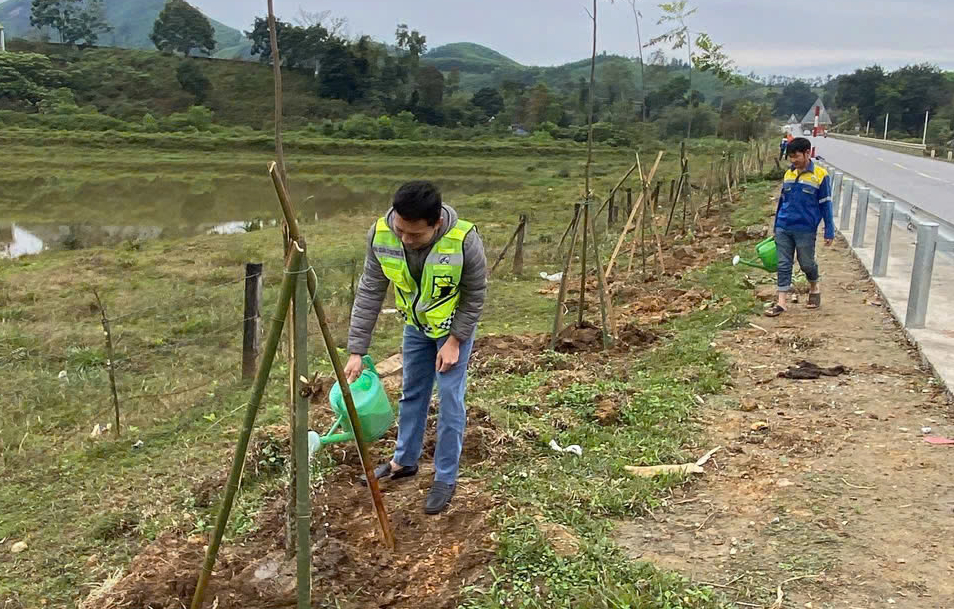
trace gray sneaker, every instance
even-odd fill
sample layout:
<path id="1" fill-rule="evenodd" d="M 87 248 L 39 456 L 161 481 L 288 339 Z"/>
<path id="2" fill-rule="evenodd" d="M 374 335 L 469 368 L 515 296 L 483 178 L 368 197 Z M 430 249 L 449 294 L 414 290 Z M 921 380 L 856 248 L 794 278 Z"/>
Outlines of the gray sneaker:
<path id="1" fill-rule="evenodd" d="M 449 484 L 438 481 L 434 481 L 426 499 L 425 506 L 425 514 L 432 515 L 437 514 L 444 510 L 452 499 L 456 489 L 456 484 Z"/>

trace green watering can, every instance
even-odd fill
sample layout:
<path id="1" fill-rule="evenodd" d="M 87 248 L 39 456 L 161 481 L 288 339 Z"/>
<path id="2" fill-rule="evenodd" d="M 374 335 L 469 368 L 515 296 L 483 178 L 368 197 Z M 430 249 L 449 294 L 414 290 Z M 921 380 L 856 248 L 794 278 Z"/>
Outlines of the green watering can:
<path id="1" fill-rule="evenodd" d="M 356 410 L 366 443 L 379 440 L 390 428 L 394 422 L 394 413 L 380 378 L 369 356 L 364 356 L 363 361 L 365 368 L 360 376 L 350 386 Z M 354 434 L 339 383 L 335 383 L 329 395 L 329 400 L 337 418 L 327 434 L 320 436 L 314 432 L 309 432 L 309 455 L 324 446 L 354 440 Z"/>
<path id="2" fill-rule="evenodd" d="M 733 260 L 733 266 L 741 264 L 761 269 L 773 273 L 777 271 L 778 265 L 778 259 L 775 240 L 774 237 L 769 237 L 756 245 L 756 253 L 760 261 L 746 260 L 737 255 Z"/>

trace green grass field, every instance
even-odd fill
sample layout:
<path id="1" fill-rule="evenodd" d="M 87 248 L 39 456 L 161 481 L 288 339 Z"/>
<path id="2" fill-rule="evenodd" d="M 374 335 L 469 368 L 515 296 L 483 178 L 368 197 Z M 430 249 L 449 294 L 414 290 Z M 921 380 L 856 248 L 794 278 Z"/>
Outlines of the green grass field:
<path id="1" fill-rule="evenodd" d="M 0 508 L 0 602 L 5 606 L 71 606 L 164 530 L 202 534 L 209 530 L 213 509 L 197 503 L 191 486 L 230 457 L 247 392 L 238 379 L 240 372 L 243 265 L 254 260 L 265 263 L 265 315 L 271 312 L 281 275 L 281 237 L 277 227 L 244 234 L 126 241 L 112 246 L 48 252 L 0 263 Z M 518 443 L 487 472 L 489 489 L 505 497 L 516 511 L 494 513 L 494 523 L 501 537 L 494 572 L 481 587 L 462 594 L 464 604 L 478 606 L 706 606 L 718 604 L 709 592 L 680 577 L 626 560 L 610 539 L 611 521 L 639 515 L 655 505 L 680 479 L 637 480 L 621 472 L 622 465 L 678 461 L 700 434 L 691 421 L 695 395 L 717 392 L 727 377 L 725 361 L 708 346 L 718 323 L 754 308 L 752 297 L 738 285 L 727 264 L 716 264 L 679 282 L 713 292 L 713 308 L 659 327 L 665 339 L 653 349 L 604 368 L 596 358 L 585 366 L 590 378 L 566 385 L 545 370 L 482 373 L 474 376 L 470 404 L 486 412 L 502 435 L 536 442 Z M 404 179 L 430 177 L 445 187 L 446 200 L 479 226 L 492 260 L 507 241 L 522 213 L 530 215 L 526 270 L 521 278 L 502 271 L 493 277 L 480 335 L 543 333 L 552 325 L 553 298 L 540 293 L 539 273 L 558 270 L 557 245 L 582 188 L 582 158 L 563 154 L 480 154 L 473 151 L 420 158 L 385 146 L 378 152 L 367 153 L 308 155 L 290 148 L 289 177 L 336 338 L 345 340 L 354 262 L 362 262 L 366 230 L 387 205 L 388 194 Z M 20 143 L 0 174 L 2 223 L 192 226 L 226 220 L 276 217 L 278 208 L 265 171 L 268 152 L 239 148 L 231 154 L 168 147 L 158 151 L 139 144 L 82 147 L 72 140 L 54 149 Z M 122 437 L 89 437 L 94 426 L 111 422 L 112 409 L 99 316 L 92 290 L 98 290 L 112 317 L 123 422 Z M 231 542 L 254 536 L 256 516 L 281 479 L 276 476 L 246 483 L 227 535 Z M 632 152 L 600 152 L 594 165 L 594 192 L 606 194 L 630 165 Z M 582 553 L 570 560 L 556 556 L 533 518 L 540 514 L 578 535 Z M 280 424 L 286 417 L 286 365 L 276 366 L 258 424 Z M 401 327 L 396 318 L 381 316 L 371 354 L 381 359 L 398 349 Z M 608 395 L 620 400 L 621 425 L 611 430 L 591 422 L 593 403 Z M 545 445 L 550 436 L 588 448 L 582 460 L 553 461 Z M 772 185 L 755 184 L 735 213 L 739 218 L 754 219 Z M 690 147 L 700 168 L 721 151 L 722 142 Z M 329 369 L 313 323 L 312 370 Z M 657 178 L 673 178 L 677 159 L 669 153 Z M 26 553 L 11 555 L 8 544 L 23 539 L 31 545 Z M 555 431 L 552 415 L 560 414 L 567 428 Z M 525 410 L 531 404 L 548 407 L 545 415 Z M 653 151 L 641 154 L 647 168 Z"/>

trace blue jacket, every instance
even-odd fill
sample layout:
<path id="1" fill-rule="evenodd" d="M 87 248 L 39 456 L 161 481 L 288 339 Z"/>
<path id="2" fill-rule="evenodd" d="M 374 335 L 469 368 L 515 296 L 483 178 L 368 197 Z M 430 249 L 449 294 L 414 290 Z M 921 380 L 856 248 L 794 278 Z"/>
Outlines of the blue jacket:
<path id="1" fill-rule="evenodd" d="M 834 239 L 834 225 L 832 207 L 832 180 L 826 170 L 810 161 L 808 166 L 804 172 L 800 173 L 793 167 L 786 172 L 775 218 L 775 228 L 798 232 L 815 233 L 821 221 L 825 222 L 824 239 Z"/>

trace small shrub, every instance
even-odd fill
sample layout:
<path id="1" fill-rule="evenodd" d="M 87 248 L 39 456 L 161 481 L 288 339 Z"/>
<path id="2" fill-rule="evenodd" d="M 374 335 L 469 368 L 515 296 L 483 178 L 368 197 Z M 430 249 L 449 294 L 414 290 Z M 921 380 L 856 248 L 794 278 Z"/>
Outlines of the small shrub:
<path id="1" fill-rule="evenodd" d="M 132 532 L 139 524 L 140 520 L 139 516 L 130 511 L 109 511 L 95 517 L 90 528 L 90 535 L 96 539 L 106 541 L 118 538 Z"/>
<path id="2" fill-rule="evenodd" d="M 200 131 L 207 131 L 211 128 L 212 122 L 212 112 L 209 108 L 202 106 L 191 106 L 186 114 L 188 123 L 191 126 Z"/>
<path id="3" fill-rule="evenodd" d="M 361 113 L 351 116 L 342 123 L 342 130 L 347 138 L 366 139 L 375 139 L 378 135 L 378 121 Z"/>
<path id="4" fill-rule="evenodd" d="M 142 122 L 143 130 L 148 133 L 156 133 L 160 131 L 160 126 L 158 121 L 152 115 L 147 113 L 147 114 L 143 116 Z"/>
<path id="5" fill-rule="evenodd" d="M 396 132 L 393 126 L 391 118 L 385 115 L 378 118 L 377 123 L 378 138 L 387 140 L 394 139 L 396 135 Z"/>

